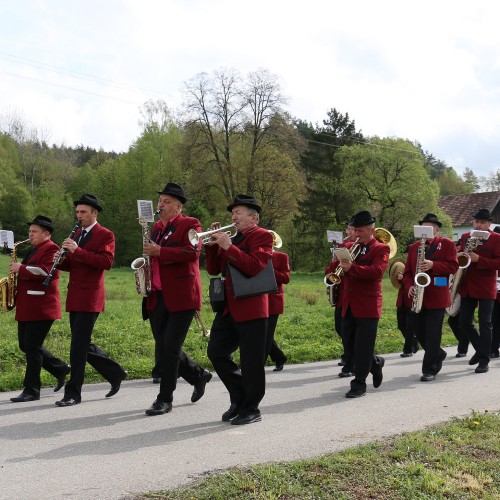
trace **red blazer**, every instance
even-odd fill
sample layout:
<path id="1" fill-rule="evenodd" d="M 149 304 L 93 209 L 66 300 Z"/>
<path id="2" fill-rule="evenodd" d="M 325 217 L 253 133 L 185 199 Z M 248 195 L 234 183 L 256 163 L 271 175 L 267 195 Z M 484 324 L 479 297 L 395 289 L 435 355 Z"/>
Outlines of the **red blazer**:
<path id="1" fill-rule="evenodd" d="M 91 230 L 73 254 L 68 251 L 60 266 L 61 270 L 69 271 L 68 292 L 66 302 L 66 312 L 103 312 L 105 307 L 104 271 L 110 269 L 113 263 L 115 248 L 115 238 L 113 233 L 97 223 Z M 81 231 L 79 229 L 73 239 L 78 240 Z"/>
<path id="2" fill-rule="evenodd" d="M 59 271 L 56 271 L 48 287 L 42 285 L 45 277 L 33 274 L 26 268 L 29 266 L 38 267 L 49 273 L 53 264 L 53 255 L 60 249 L 53 241 L 49 240 L 37 247 L 36 251 L 33 254 L 34 248 L 23 261 L 18 273 L 16 304 L 16 312 L 15 319 L 18 321 L 28 321 L 51 320 L 60 319 L 61 315 L 60 296 L 58 287 L 59 275 Z"/>
<path id="3" fill-rule="evenodd" d="M 497 274 L 497 270 L 500 270 L 500 235 L 489 230 L 490 235 L 488 239 L 473 252 L 479 254 L 479 259 L 477 263 L 472 263 L 464 270 L 465 274 L 462 278 L 459 292 L 462 297 L 469 297 L 479 299 L 497 299 L 497 288 L 496 284 Z M 462 235 L 458 251 L 463 252 L 466 246 L 466 242 L 470 235 L 470 231 Z"/>
<path id="4" fill-rule="evenodd" d="M 265 229 L 255 226 L 246 231 L 243 240 L 236 244 L 232 244 L 227 251 L 221 249 L 216 245 L 206 247 L 206 266 L 208 274 L 215 275 L 225 272 L 225 288 L 227 305 L 224 314 L 230 312 L 235 322 L 240 322 L 269 317 L 269 311 L 268 298 L 266 294 L 236 300 L 233 293 L 231 279 L 227 266 L 228 262 L 249 276 L 254 276 L 266 267 L 272 256 L 272 234 Z"/>
<path id="5" fill-rule="evenodd" d="M 422 307 L 428 309 L 443 309 L 450 306 L 449 280 L 449 276 L 457 271 L 458 267 L 456 244 L 448 238 L 437 236 L 428 242 L 430 246 L 435 248 L 434 252 L 426 259 L 434 262 L 433 267 L 428 273 L 431 281 L 424 291 Z M 410 246 L 408 252 L 403 280 L 405 290 L 409 290 L 414 284 L 420 240 Z M 446 286 L 435 286 L 435 278 L 446 278 Z"/>
<path id="6" fill-rule="evenodd" d="M 201 225 L 198 219 L 180 214 L 166 230 L 166 234 L 162 238 L 160 243 L 159 270 L 164 302 L 170 312 L 195 309 L 200 311 L 202 302 L 201 295 L 201 282 L 199 266 L 199 261 L 201 242 L 195 247 L 189 242 L 188 233 L 191 228 L 200 234 Z M 151 229 L 152 241 L 156 241 L 156 234 L 164 229 L 160 220 Z M 156 294 L 151 294 L 147 299 L 147 310 L 154 309 L 156 302 Z"/>
<path id="7" fill-rule="evenodd" d="M 273 251 L 272 255 L 272 259 L 276 281 L 278 286 L 277 292 L 268 294 L 269 306 L 269 316 L 283 314 L 284 310 L 284 284 L 288 284 L 290 280 L 290 275 L 289 258 L 286 253 Z"/>
<path id="8" fill-rule="evenodd" d="M 369 242 L 365 245 L 360 254 L 347 273 L 342 274 L 343 287 L 341 291 L 342 309 L 342 316 L 344 318 L 350 306 L 353 317 L 358 318 L 380 318 L 382 313 L 382 278 L 388 265 L 389 255 L 389 246 L 379 242 L 372 237 Z M 334 270 L 339 263 L 336 259 L 331 265 Z M 349 243 L 345 245 L 349 249 L 353 243 Z"/>

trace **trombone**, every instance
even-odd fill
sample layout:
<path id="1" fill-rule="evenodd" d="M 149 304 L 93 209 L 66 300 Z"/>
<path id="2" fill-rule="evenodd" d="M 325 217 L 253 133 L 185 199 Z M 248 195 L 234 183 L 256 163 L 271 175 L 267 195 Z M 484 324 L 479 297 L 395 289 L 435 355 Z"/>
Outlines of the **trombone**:
<path id="1" fill-rule="evenodd" d="M 188 235 L 189 240 L 193 246 L 197 246 L 200 240 L 201 240 L 204 245 L 208 244 L 211 240 L 210 236 L 218 232 L 224 231 L 231 237 L 235 237 L 236 231 L 233 235 L 229 229 L 235 227 L 235 223 L 222 227 L 203 232 L 197 234 L 196 230 L 192 229 L 189 230 Z"/>

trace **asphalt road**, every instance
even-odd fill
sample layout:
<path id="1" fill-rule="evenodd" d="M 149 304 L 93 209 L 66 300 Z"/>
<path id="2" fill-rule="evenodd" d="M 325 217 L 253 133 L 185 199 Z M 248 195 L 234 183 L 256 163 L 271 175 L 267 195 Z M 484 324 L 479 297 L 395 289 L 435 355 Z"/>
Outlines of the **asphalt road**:
<path id="1" fill-rule="evenodd" d="M 336 377 L 339 371 L 336 361 L 286 366 L 282 372 L 272 372 L 272 367 L 267 368 L 267 393 L 261 405 L 262 422 L 244 426 L 233 426 L 220 420 L 221 415 L 229 406 L 228 395 L 217 376 L 208 384 L 205 396 L 194 405 L 190 401 L 192 387 L 179 380 L 172 413 L 154 417 L 145 416 L 144 411 L 155 399 L 158 387 L 149 380 L 124 381 L 120 392 L 114 398 L 104 399 L 109 384 L 84 385 L 82 404 L 67 408 L 56 407 L 55 403 L 63 395 L 44 388 L 39 402 L 12 404 L 9 399 L 20 391 L 0 393 L 0 499 L 122 499 L 137 493 L 173 487 L 187 483 L 205 473 L 222 470 L 231 466 L 308 458 L 401 433 L 415 430 L 475 411 L 500 411 L 500 359 L 491 360 L 489 373 L 476 375 L 465 358 L 455 359 L 456 348 L 448 348 L 449 355 L 435 382 L 419 382 L 422 353 L 405 359 L 396 354 L 387 355 L 383 383 L 379 390 L 369 386 L 366 396 L 358 399 L 345 399 L 350 381 Z"/>

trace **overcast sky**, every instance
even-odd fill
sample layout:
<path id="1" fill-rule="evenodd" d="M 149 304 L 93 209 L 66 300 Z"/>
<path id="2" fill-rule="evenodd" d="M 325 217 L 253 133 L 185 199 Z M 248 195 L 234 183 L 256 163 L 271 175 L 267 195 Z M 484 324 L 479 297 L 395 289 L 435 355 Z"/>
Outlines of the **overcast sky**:
<path id="1" fill-rule="evenodd" d="M 292 116 L 320 125 L 332 107 L 350 116 L 365 135 L 394 136 L 419 141 L 424 149 L 456 169 L 460 175 L 467 166 L 483 177 L 500 169 L 499 145 L 500 127 L 500 1 L 424 0 L 309 1 L 283 0 L 225 0 L 0 0 L 0 115 L 20 114 L 29 124 L 49 132 L 49 143 L 86 146 L 124 152 L 139 135 L 139 108 L 149 99 L 163 99 L 173 111 L 180 105 L 183 83 L 202 72 L 212 73 L 220 68 L 235 68 L 243 74 L 263 68 L 279 77 Z"/>

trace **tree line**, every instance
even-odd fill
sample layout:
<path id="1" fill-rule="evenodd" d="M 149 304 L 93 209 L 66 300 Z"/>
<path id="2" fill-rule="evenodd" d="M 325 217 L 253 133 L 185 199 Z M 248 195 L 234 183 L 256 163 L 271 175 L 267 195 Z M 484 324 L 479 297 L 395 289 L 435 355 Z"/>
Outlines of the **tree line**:
<path id="1" fill-rule="evenodd" d="M 238 193 L 253 194 L 263 206 L 261 225 L 280 234 L 294 270 L 312 271 L 322 269 L 329 258 L 326 230 L 343 230 L 349 217 L 358 210 L 369 209 L 377 218 L 377 225 L 392 232 L 403 250 L 412 239 L 412 225 L 426 212 L 438 213 L 451 236 L 451 221 L 437 206 L 440 195 L 471 193 L 480 189 L 497 190 L 500 185 L 500 172 L 487 179 L 477 177 L 467 168 L 463 176 L 415 143 L 403 138 L 365 136 L 348 114 L 331 107 L 321 125 L 291 116 L 286 109 L 287 101 L 275 75 L 261 69 L 243 77 L 236 69 L 220 69 L 211 74 L 201 73 L 185 83 L 183 105 L 175 114 L 163 100 L 147 101 L 141 109 L 141 133 L 125 153 L 108 152 L 83 146 L 48 145 L 43 132 L 32 127 L 16 115 L 0 117 L 0 228 L 14 231 L 16 240 L 26 239 L 28 221 L 38 214 L 49 216 L 55 223 L 54 241 L 59 243 L 66 237 L 74 223 L 73 201 L 84 193 L 92 193 L 101 198 L 104 208 L 98 220 L 116 234 L 116 265 L 127 265 L 142 252 L 142 239 L 137 217 L 136 199 L 151 199 L 155 204 L 157 194 L 169 181 L 183 185 L 188 198 L 184 212 L 200 219 L 204 228 L 214 221 L 230 223 L 226 207 Z"/>

